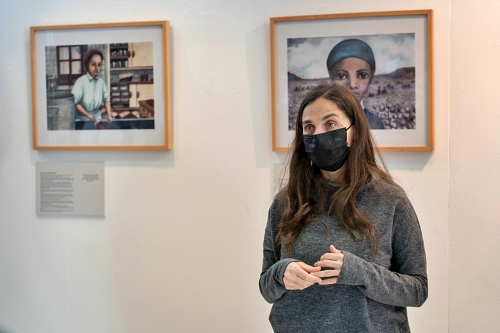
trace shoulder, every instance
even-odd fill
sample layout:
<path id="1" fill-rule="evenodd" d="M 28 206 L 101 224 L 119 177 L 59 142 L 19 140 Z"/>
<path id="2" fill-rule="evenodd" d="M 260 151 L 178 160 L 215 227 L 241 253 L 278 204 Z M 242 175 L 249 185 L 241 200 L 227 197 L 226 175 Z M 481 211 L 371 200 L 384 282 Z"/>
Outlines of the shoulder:
<path id="1" fill-rule="evenodd" d="M 268 214 L 268 221 L 273 225 L 273 229 L 277 228 L 278 224 L 281 222 L 284 210 L 284 203 L 285 193 L 281 190 L 274 198 L 269 209 Z"/>
<path id="2" fill-rule="evenodd" d="M 371 182 L 367 187 L 372 189 L 372 191 L 380 192 L 385 196 L 389 196 L 395 199 L 398 198 L 406 198 L 406 194 L 404 190 L 399 186 L 394 183 L 381 179 L 376 179 Z"/>
<path id="3" fill-rule="evenodd" d="M 371 129 L 384 129 L 384 126 L 380 118 L 376 115 L 372 113 L 365 108 L 364 107 L 364 112 L 366 116 L 369 123 Z"/>
<path id="4" fill-rule="evenodd" d="M 272 202 L 269 210 L 273 212 L 273 213 L 277 213 L 281 214 L 284 208 L 284 203 L 285 195 L 286 195 L 282 189 L 274 198 Z"/>
<path id="5" fill-rule="evenodd" d="M 414 208 L 403 189 L 397 185 L 383 180 L 375 180 L 363 188 L 364 191 L 360 192 L 358 203 L 361 210 L 366 215 L 382 234 L 384 233 L 397 235 L 409 241 L 412 233 L 420 232 L 419 222 Z"/>
<path id="6" fill-rule="evenodd" d="M 82 87 L 87 84 L 88 84 L 89 80 L 88 81 L 87 75 L 81 75 L 75 82 L 74 87 Z"/>
<path id="7" fill-rule="evenodd" d="M 381 179 L 376 179 L 378 180 L 374 180 L 362 188 L 358 197 L 363 201 L 365 205 L 376 206 L 380 206 L 388 208 L 391 207 L 394 209 L 398 206 L 412 206 L 404 190 L 399 186 L 395 184 Z"/>
<path id="8" fill-rule="evenodd" d="M 76 80 L 75 84 L 80 83 L 80 84 L 89 82 L 88 76 L 85 74 L 81 76 Z"/>
<path id="9" fill-rule="evenodd" d="M 85 86 L 88 82 L 88 80 L 86 77 L 86 75 L 82 75 L 76 80 L 71 91 L 73 95 L 79 95 L 83 94 L 83 91 Z"/>
<path id="10" fill-rule="evenodd" d="M 414 208 L 407 195 L 403 189 L 398 185 L 381 180 L 372 182 L 373 189 L 371 190 L 374 195 L 375 201 L 377 201 L 381 208 L 385 209 L 393 214 L 395 219 L 401 221 L 418 221 Z"/>

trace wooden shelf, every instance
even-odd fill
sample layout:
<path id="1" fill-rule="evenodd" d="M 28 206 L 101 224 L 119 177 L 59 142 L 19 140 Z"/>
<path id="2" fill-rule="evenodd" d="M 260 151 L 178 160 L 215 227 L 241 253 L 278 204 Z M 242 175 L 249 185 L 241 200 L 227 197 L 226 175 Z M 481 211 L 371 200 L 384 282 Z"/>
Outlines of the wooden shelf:
<path id="1" fill-rule="evenodd" d="M 139 67 L 120 67 L 110 68 L 110 71 L 120 71 L 127 70 L 125 71 L 136 70 L 152 70 L 153 68 L 153 66 L 141 66 Z"/>
<path id="2" fill-rule="evenodd" d="M 121 81 L 117 82 L 111 82 L 110 85 L 113 86 L 122 86 L 132 84 L 154 84 L 154 81 Z"/>
<path id="3" fill-rule="evenodd" d="M 138 107 L 125 107 L 121 108 L 111 108 L 111 110 L 116 112 L 133 111 L 139 111 L 140 108 Z"/>

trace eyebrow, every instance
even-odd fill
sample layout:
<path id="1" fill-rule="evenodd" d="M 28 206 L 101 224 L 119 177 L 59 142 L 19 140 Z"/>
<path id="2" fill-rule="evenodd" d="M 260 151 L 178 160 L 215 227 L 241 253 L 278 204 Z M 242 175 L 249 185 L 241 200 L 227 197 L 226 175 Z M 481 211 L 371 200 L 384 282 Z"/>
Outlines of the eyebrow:
<path id="1" fill-rule="evenodd" d="M 338 117 L 338 115 L 334 113 L 331 113 L 326 115 L 320 120 L 323 121 L 324 121 L 332 117 Z M 306 120 L 301 122 L 303 123 L 301 124 L 310 124 L 313 122 L 310 120 Z"/>
<path id="2" fill-rule="evenodd" d="M 330 71 L 333 73 L 345 72 L 349 72 L 348 70 L 342 69 L 334 69 Z M 356 70 L 356 72 L 365 71 L 371 71 L 371 68 L 367 67 L 369 68 L 363 68 Z"/>

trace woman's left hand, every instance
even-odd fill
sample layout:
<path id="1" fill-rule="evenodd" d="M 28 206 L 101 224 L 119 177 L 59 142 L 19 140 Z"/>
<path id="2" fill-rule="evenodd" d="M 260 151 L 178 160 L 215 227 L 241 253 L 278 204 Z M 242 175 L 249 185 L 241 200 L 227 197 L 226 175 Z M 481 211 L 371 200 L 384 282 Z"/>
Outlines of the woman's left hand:
<path id="1" fill-rule="evenodd" d="M 313 272 L 309 274 L 322 278 L 328 278 L 321 281 L 320 285 L 326 285 L 333 284 L 337 283 L 338 277 L 341 271 L 343 265 L 343 261 L 344 255 L 341 251 L 336 249 L 333 245 L 330 245 L 330 253 L 326 253 L 321 256 L 320 260 L 313 265 L 316 267 L 326 268 L 328 269 L 317 272 Z"/>

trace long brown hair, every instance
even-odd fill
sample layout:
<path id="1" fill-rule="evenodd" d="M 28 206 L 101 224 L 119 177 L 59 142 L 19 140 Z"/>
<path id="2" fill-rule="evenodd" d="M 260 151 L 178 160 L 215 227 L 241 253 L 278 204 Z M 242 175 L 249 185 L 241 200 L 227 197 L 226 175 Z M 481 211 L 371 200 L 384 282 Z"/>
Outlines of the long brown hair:
<path id="1" fill-rule="evenodd" d="M 375 254 L 379 246 L 379 240 L 372 224 L 358 209 L 356 205 L 356 197 L 362 187 L 366 185 L 374 179 L 380 179 L 395 184 L 374 144 L 369 125 L 363 110 L 357 98 L 349 88 L 340 85 L 333 84 L 317 86 L 306 95 L 300 106 L 297 118 L 295 136 L 288 165 L 289 179 L 287 184 L 282 191 L 282 198 L 285 209 L 276 239 L 288 248 L 288 256 L 292 251 L 294 242 L 307 225 L 314 221 L 317 214 L 328 208 L 328 214 L 335 213 L 353 241 L 357 240 L 354 231 L 361 233 L 363 240 L 362 247 L 369 241 L 372 248 L 372 254 Z M 342 181 L 339 188 L 335 190 L 321 174 L 321 170 L 312 163 L 306 152 L 303 137 L 302 119 L 304 110 L 308 105 L 321 98 L 326 99 L 336 104 L 346 115 L 355 129 L 355 133 L 350 149 L 349 157 L 343 167 L 339 170 L 342 174 Z M 377 165 L 377 157 L 381 165 Z"/>

